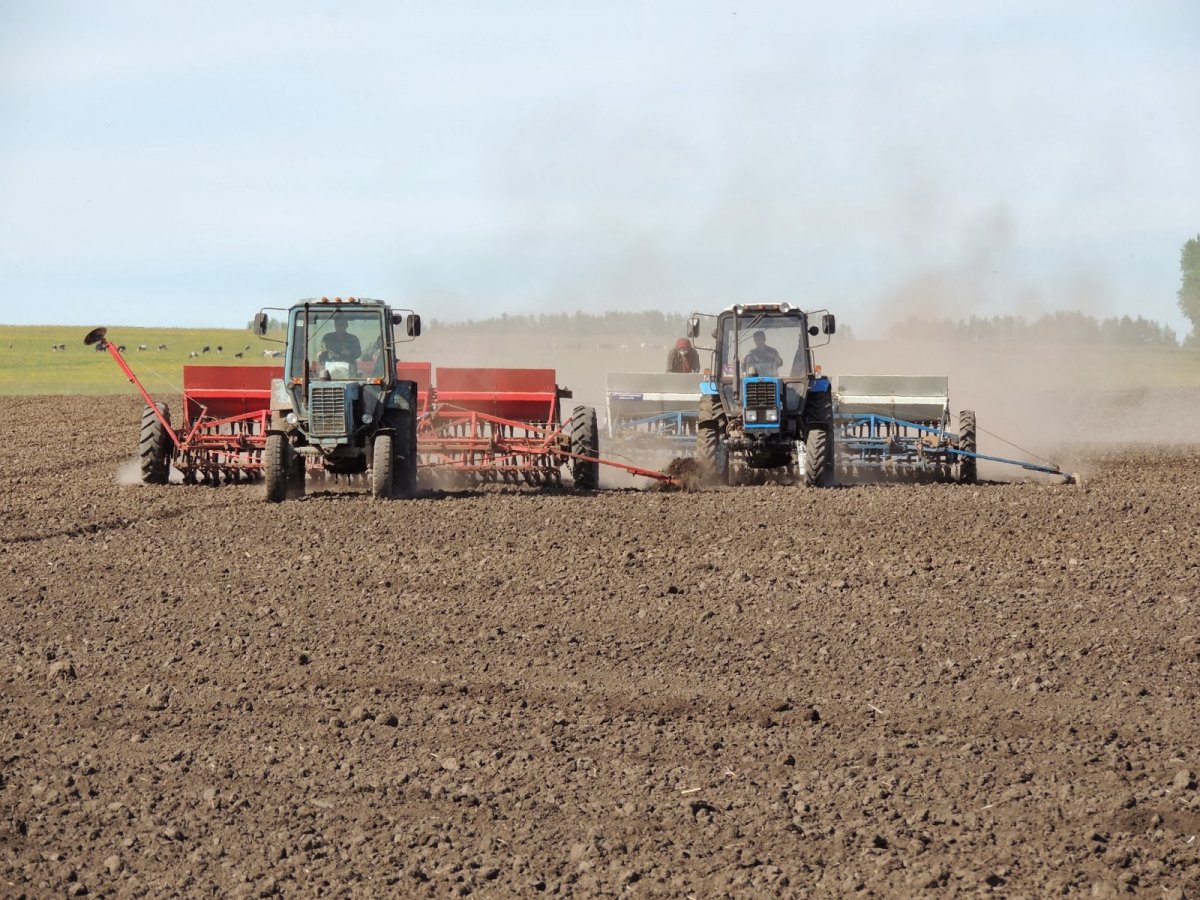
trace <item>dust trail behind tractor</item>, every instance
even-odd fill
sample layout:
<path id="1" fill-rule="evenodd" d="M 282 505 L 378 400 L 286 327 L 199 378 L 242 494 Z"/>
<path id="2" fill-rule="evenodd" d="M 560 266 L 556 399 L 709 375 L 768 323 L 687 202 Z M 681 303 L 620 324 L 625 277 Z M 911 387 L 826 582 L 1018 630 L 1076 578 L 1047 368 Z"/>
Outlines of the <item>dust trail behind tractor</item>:
<path id="1" fill-rule="evenodd" d="M 978 453 L 979 426 L 974 410 L 959 411 L 956 430 L 952 431 L 948 378 L 944 376 L 880 376 L 838 375 L 834 392 L 835 461 L 840 482 L 889 480 L 975 483 L 979 459 L 1032 471 L 1059 476 L 1070 482 L 1075 478 L 1056 466 Z"/>

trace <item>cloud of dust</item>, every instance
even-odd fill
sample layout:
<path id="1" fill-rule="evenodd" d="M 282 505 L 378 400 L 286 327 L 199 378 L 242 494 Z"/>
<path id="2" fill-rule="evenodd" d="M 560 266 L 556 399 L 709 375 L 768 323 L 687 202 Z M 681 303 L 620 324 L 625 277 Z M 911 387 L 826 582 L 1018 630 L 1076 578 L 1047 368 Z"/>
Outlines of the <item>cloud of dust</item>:
<path id="1" fill-rule="evenodd" d="M 142 486 L 141 475 L 141 464 L 139 458 L 135 457 L 119 465 L 115 475 L 115 483 L 119 486 Z M 172 466 L 169 478 L 171 484 L 180 484 L 183 480 L 182 474 Z"/>
<path id="2" fill-rule="evenodd" d="M 960 410 L 974 409 L 980 427 L 979 448 L 982 453 L 1037 462 L 1039 457 L 1073 471 L 1087 470 L 1081 461 L 1088 444 L 1200 442 L 1200 419 L 1181 414 L 1200 400 L 1200 388 L 1144 383 L 1145 361 L 1156 353 L 1186 352 L 1093 345 L 1054 345 L 1043 343 L 990 344 L 920 336 L 904 339 L 847 340 L 838 335 L 814 354 L 826 374 L 904 375 L 948 375 L 953 429 Z M 601 418 L 602 450 L 605 444 L 605 382 L 608 372 L 663 372 L 670 338 L 620 335 L 611 338 L 583 337 L 564 330 L 539 329 L 525 333 L 489 333 L 481 329 L 429 329 L 417 343 L 401 347 L 404 358 L 430 360 L 435 366 L 470 366 L 554 368 L 558 385 L 571 388 L 575 396 L 562 402 L 564 416 L 576 405 L 595 405 Z M 650 487 L 651 481 L 604 467 L 601 482 L 606 487 Z M 981 463 L 980 477 L 997 480 L 1019 480 L 1035 476 L 1014 467 Z M 945 308 L 937 297 L 930 309 Z"/>
<path id="3" fill-rule="evenodd" d="M 141 484 L 140 477 L 140 462 L 136 457 L 121 464 L 118 468 L 115 477 L 116 484 L 120 486 L 133 486 Z"/>

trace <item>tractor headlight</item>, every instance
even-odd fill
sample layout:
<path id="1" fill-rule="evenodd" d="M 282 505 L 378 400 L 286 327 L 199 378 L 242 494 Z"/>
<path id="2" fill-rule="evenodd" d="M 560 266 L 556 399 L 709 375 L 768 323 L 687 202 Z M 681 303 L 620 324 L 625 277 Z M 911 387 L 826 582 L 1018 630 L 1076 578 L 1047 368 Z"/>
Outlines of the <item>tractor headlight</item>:
<path id="1" fill-rule="evenodd" d="M 770 422 L 779 422 L 779 414 L 778 410 L 773 408 L 765 410 L 765 421 Z"/>
<path id="2" fill-rule="evenodd" d="M 758 411 L 754 409 L 746 409 L 744 416 L 746 422 L 758 422 Z"/>
<path id="3" fill-rule="evenodd" d="M 370 425 L 373 421 L 373 415 L 369 413 L 365 413 L 361 416 L 361 420 L 364 425 Z"/>
<path id="4" fill-rule="evenodd" d="M 791 310 L 791 306 L 788 302 L 784 302 L 780 304 L 779 309 L 782 314 L 789 314 Z"/>
<path id="5" fill-rule="evenodd" d="M 294 426 L 298 424 L 298 416 L 293 412 L 287 413 L 286 419 L 287 423 Z"/>

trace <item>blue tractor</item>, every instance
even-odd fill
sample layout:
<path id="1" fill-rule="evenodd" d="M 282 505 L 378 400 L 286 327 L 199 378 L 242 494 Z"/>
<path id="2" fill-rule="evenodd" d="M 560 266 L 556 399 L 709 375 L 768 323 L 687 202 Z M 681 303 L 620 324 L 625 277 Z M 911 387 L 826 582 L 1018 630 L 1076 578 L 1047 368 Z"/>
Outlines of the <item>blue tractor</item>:
<path id="1" fill-rule="evenodd" d="M 831 384 L 814 363 L 812 339 L 824 336 L 823 345 L 836 330 L 836 318 L 827 311 L 806 312 L 786 304 L 738 304 L 716 315 L 711 372 L 702 384 L 697 431 L 696 460 L 709 478 L 731 484 L 761 483 L 771 478 L 825 487 L 834 485 L 834 419 Z M 699 336 L 700 316 L 692 316 L 688 327 L 693 339 Z"/>

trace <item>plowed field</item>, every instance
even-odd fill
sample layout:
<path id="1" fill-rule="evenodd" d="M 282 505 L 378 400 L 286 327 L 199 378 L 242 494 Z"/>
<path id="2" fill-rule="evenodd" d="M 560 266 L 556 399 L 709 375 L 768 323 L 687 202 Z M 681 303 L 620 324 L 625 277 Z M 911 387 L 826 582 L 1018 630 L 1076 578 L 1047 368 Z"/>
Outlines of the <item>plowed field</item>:
<path id="1" fill-rule="evenodd" d="M 530 895 L 899 895 L 957 893 L 1195 896 L 1200 890 L 1200 546 L 1200 457 L 1195 446 L 1091 452 L 1086 485 L 868 486 L 822 491 L 773 486 L 686 493 L 614 490 L 592 495 L 489 489 L 373 504 L 363 492 L 324 493 L 268 508 L 258 486 L 152 488 L 117 484 L 134 448 L 139 406 L 129 399 L 0 399 L 7 448 L 0 462 L 0 893 L 9 896 L 184 894 Z"/>

